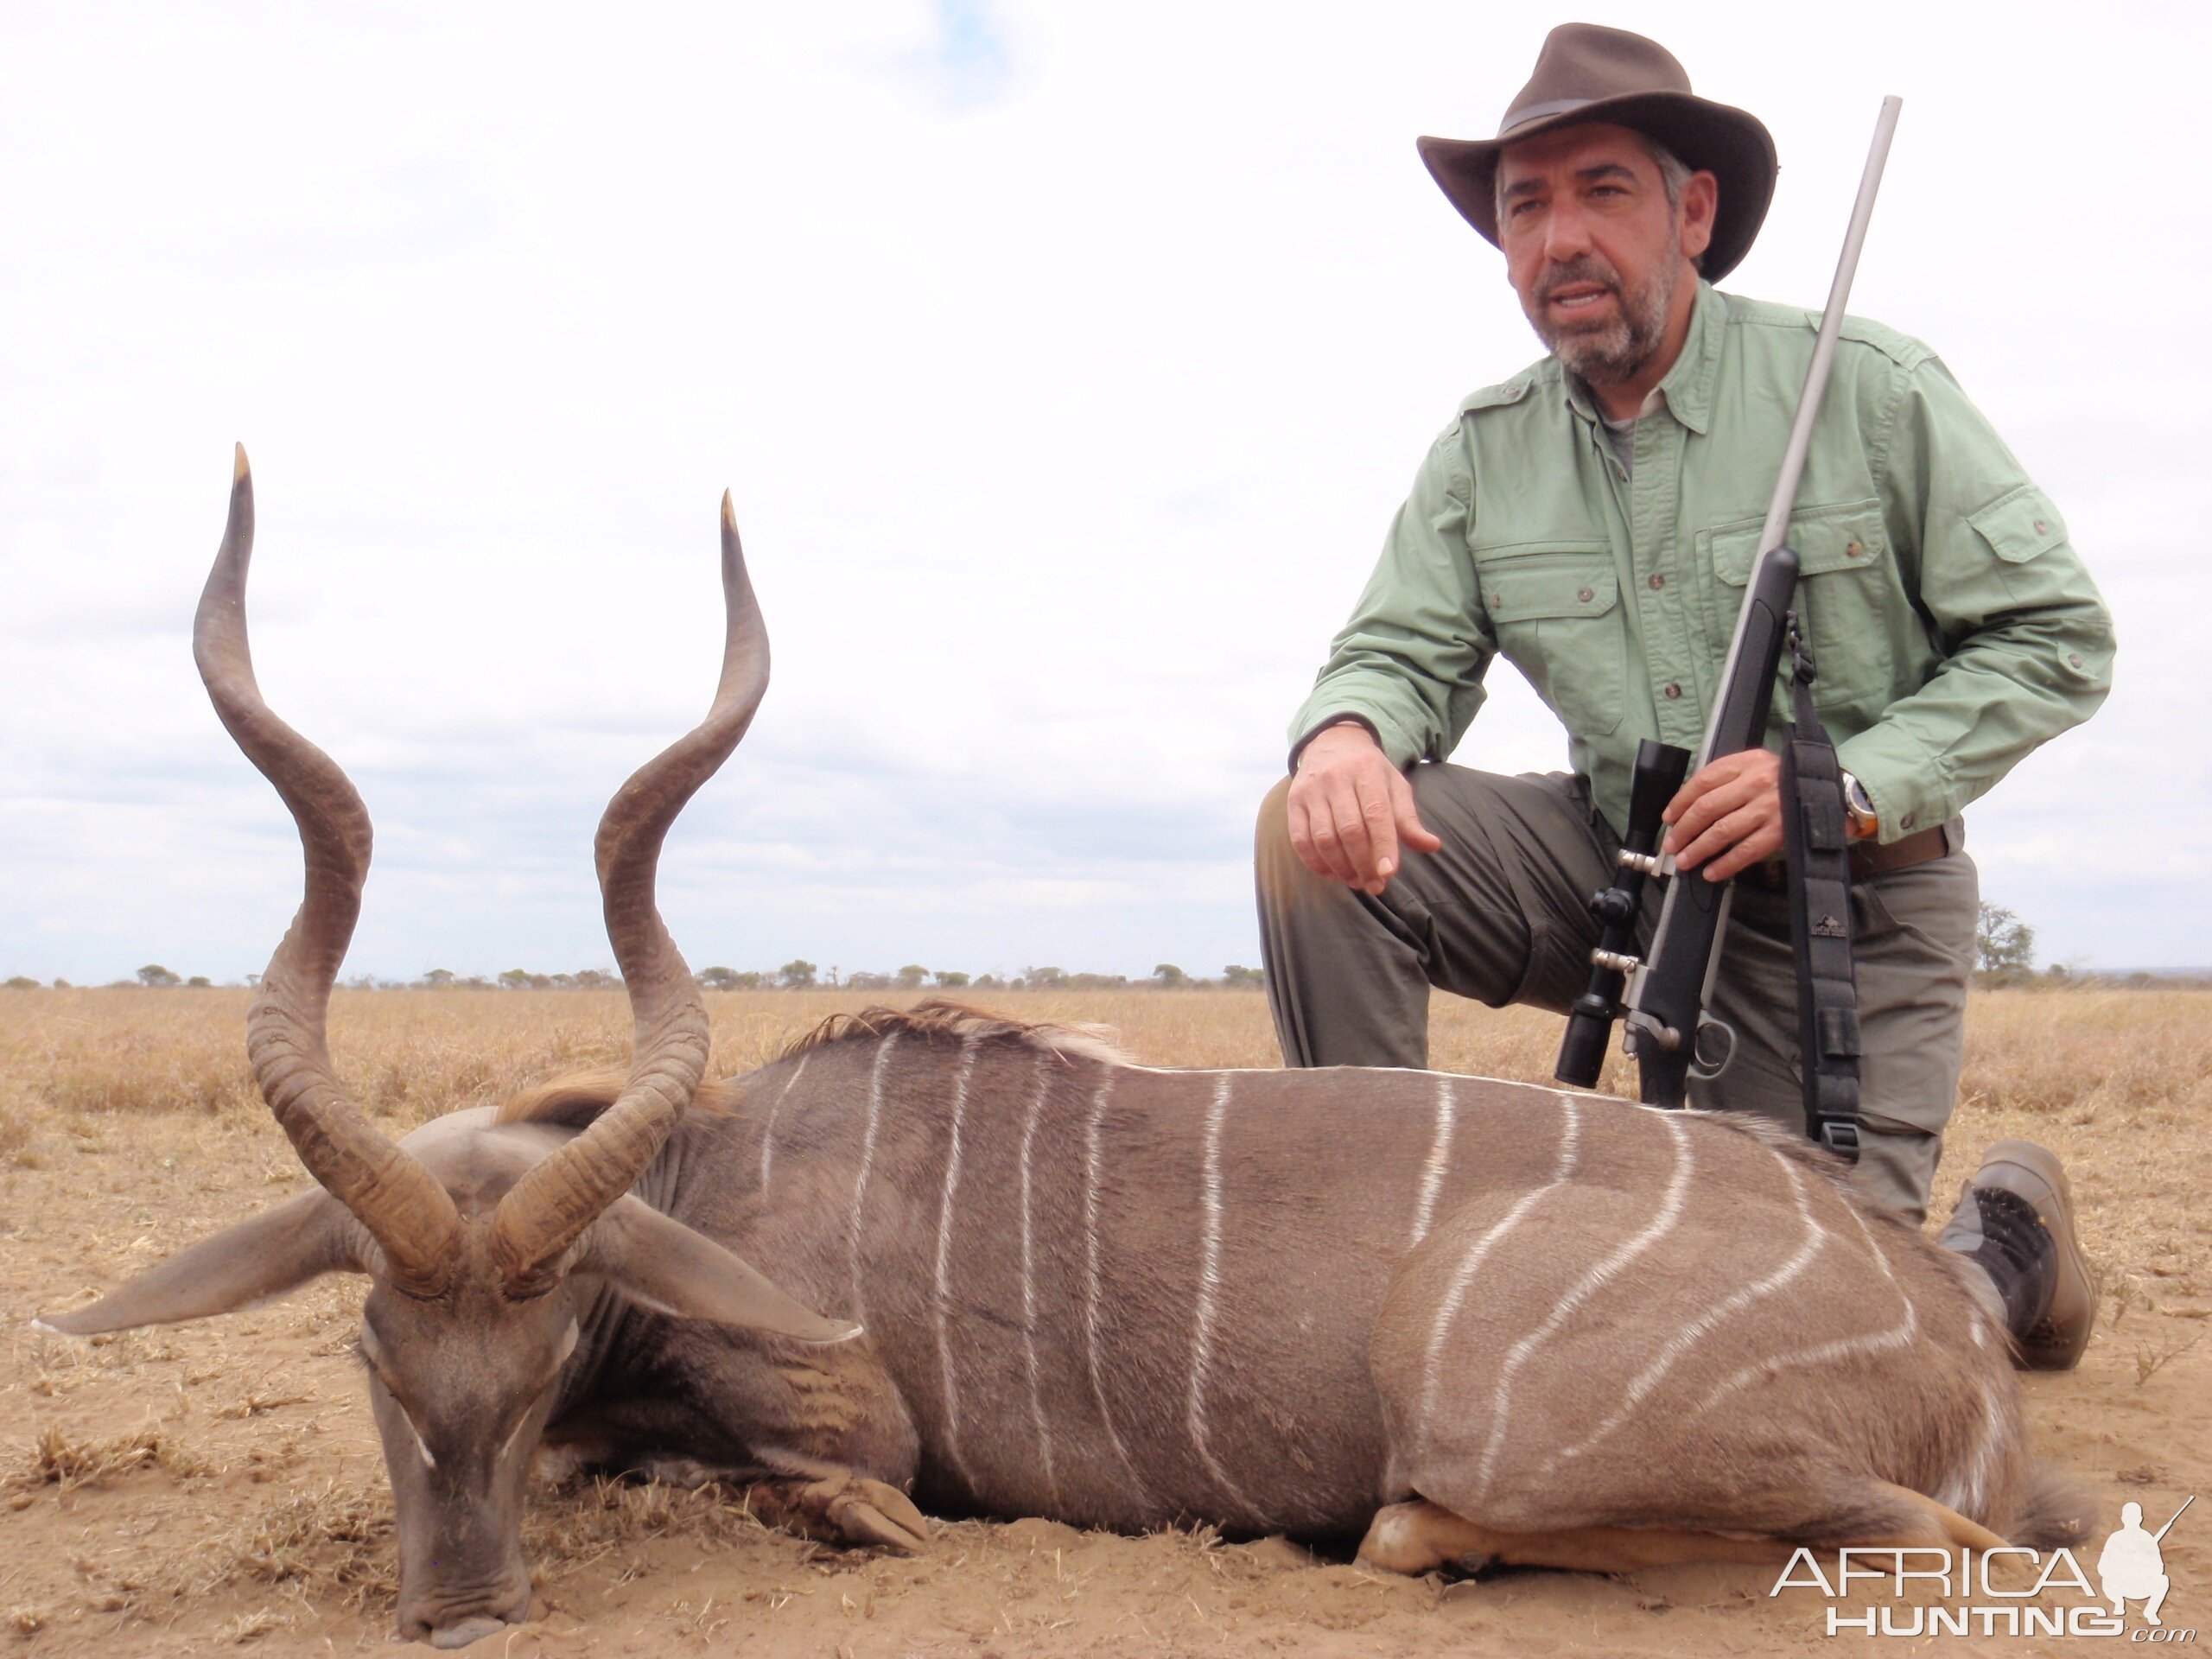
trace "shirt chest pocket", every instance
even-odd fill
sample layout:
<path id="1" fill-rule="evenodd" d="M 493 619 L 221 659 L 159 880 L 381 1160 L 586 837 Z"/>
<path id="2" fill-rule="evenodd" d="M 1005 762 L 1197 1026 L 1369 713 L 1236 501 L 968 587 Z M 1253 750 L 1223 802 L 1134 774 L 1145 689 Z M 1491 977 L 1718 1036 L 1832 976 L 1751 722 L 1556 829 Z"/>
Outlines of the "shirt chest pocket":
<path id="1" fill-rule="evenodd" d="M 1623 717 L 1625 686 L 1625 650 L 1618 583 L 1610 549 L 1603 543 L 1548 543 L 1474 550 L 1483 601 L 1503 654 L 1512 662 L 1573 735 L 1596 737 L 1612 734 Z"/>
<path id="2" fill-rule="evenodd" d="M 1795 607 L 1810 639 L 1817 672 L 1816 702 L 1830 708 L 1870 697 L 1885 705 L 1895 691 L 1901 666 L 1915 655 L 1920 625 L 1902 587 L 1878 500 L 1870 499 L 1802 510 L 1792 518 L 1785 543 L 1799 555 L 1801 575 Z M 1723 524 L 1698 533 L 1699 551 L 1717 578 L 1715 613 L 1707 620 L 1717 661 L 1726 657 L 1764 524 L 1762 518 Z"/>

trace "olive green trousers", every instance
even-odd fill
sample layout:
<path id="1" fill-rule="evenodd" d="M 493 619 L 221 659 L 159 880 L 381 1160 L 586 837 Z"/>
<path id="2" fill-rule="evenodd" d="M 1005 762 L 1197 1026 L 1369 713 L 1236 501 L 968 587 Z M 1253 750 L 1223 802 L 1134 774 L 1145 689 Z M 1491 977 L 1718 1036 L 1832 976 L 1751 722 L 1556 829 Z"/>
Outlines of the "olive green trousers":
<path id="1" fill-rule="evenodd" d="M 1432 986 L 1496 1007 L 1521 1002 L 1562 1014 L 1587 985 L 1598 929 L 1586 901 L 1611 881 L 1618 842 L 1571 774 L 1500 776 L 1446 765 L 1421 765 L 1409 774 L 1422 821 L 1444 843 L 1433 855 L 1408 850 L 1385 893 L 1374 898 L 1306 871 L 1289 843 L 1285 814 L 1287 779 L 1268 795 L 1257 822 L 1255 872 L 1267 988 L 1285 1062 L 1291 1065 L 1426 1066 L 1428 997 Z M 1853 1181 L 1869 1197 L 1916 1224 L 1924 1217 L 1963 1059 L 1963 1017 L 1978 913 L 1978 874 L 1964 851 L 1854 884 L 1852 895 L 1862 1039 L 1862 1145 Z M 1694 1106 L 1761 1113 L 1802 1134 L 1796 976 L 1786 896 L 1738 884 L 1711 1012 L 1736 1030 L 1736 1049 L 1720 1077 L 1690 1085 Z M 1641 931 L 1647 944 L 1658 905 L 1649 893 Z"/>

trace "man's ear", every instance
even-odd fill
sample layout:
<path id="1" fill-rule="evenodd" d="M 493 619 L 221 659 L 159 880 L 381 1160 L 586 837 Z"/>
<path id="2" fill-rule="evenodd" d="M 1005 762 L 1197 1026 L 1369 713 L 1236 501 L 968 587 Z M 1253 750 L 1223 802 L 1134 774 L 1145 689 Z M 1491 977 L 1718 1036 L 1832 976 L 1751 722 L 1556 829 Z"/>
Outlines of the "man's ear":
<path id="1" fill-rule="evenodd" d="M 1684 258 L 1694 264 L 1707 250 L 1711 243 L 1716 219 L 1719 187 L 1715 175 L 1707 171 L 1694 172 L 1683 184 L 1677 209 L 1681 251 Z"/>
<path id="2" fill-rule="evenodd" d="M 754 1328 L 814 1343 L 836 1343 L 859 1336 L 861 1326 L 822 1317 L 789 1296 L 748 1264 L 709 1237 L 666 1216 L 632 1195 L 625 1194 L 598 1219 L 587 1232 L 574 1272 L 602 1275 L 635 1301 L 672 1316 Z"/>
<path id="3" fill-rule="evenodd" d="M 359 1230 L 343 1205 L 320 1188 L 213 1235 L 129 1281 L 89 1306 L 35 1320 L 35 1325 L 61 1334 L 84 1336 L 152 1325 L 171 1324 L 240 1310 L 281 1298 L 321 1275 L 335 1271 L 367 1271 L 355 1252 Z"/>

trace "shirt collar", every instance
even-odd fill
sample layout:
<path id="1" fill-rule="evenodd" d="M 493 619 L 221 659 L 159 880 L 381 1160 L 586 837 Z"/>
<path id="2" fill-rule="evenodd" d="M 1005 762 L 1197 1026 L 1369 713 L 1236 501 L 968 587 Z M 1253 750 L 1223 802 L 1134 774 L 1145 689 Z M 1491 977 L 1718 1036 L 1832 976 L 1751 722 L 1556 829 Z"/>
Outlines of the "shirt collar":
<path id="1" fill-rule="evenodd" d="M 1726 300 L 1719 292 L 1700 278 L 1688 333 L 1679 357 L 1639 412 L 1639 419 L 1663 404 L 1682 425 L 1703 436 L 1708 430 L 1721 351 L 1726 339 Z M 1577 415 L 1594 426 L 1599 423 L 1599 411 L 1586 384 L 1570 371 L 1561 376 L 1568 404 Z"/>

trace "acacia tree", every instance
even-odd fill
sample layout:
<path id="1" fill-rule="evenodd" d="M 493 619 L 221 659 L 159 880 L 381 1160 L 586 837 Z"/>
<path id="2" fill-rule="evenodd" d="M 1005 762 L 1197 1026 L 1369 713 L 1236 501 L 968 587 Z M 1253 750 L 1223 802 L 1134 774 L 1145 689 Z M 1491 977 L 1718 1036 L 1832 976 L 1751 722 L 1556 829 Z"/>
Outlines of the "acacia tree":
<path id="1" fill-rule="evenodd" d="M 1975 944 L 1978 966 L 1987 983 L 2014 984 L 2033 975 L 2035 962 L 2035 931 L 2009 909 L 1984 902 L 1980 905 Z"/>
<path id="2" fill-rule="evenodd" d="M 817 964 L 800 959 L 795 959 L 785 963 L 779 971 L 779 979 L 785 988 L 793 989 L 810 988 L 815 985 L 817 970 Z"/>
<path id="3" fill-rule="evenodd" d="M 142 985 L 155 988 L 168 988 L 178 986 L 182 982 L 178 975 L 159 964 L 147 964 L 137 969 L 136 976 Z"/>

